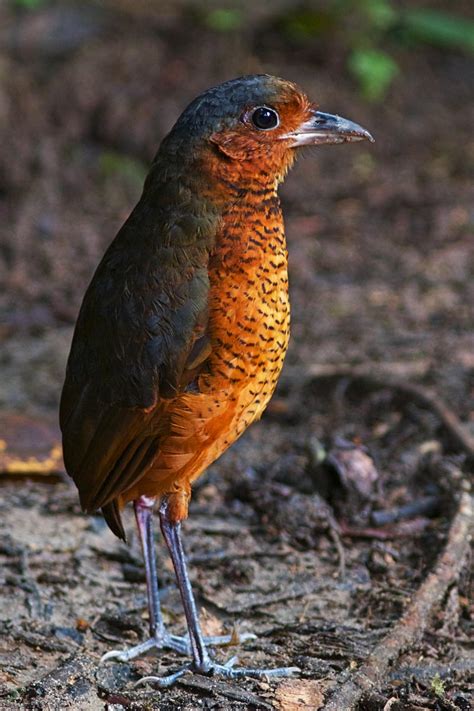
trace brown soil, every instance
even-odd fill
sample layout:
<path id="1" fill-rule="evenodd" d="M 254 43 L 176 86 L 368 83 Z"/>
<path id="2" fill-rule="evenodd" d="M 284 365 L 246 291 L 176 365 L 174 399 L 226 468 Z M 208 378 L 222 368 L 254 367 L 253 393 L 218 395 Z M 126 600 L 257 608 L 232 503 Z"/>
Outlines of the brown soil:
<path id="1" fill-rule="evenodd" d="M 128 664 L 98 664 L 102 653 L 147 638 L 144 572 L 130 512 L 126 516 L 129 546 L 115 539 L 99 516 L 83 516 L 72 483 L 64 476 L 3 476 L 0 480 L 0 709 L 318 709 L 327 691 L 341 684 L 399 619 L 443 547 L 456 503 L 454 469 L 467 466 L 460 448 L 430 409 L 388 387 L 352 387 L 349 381 L 304 377 L 309 367 L 355 366 L 422 382 L 446 402 L 474 434 L 473 137 L 472 61 L 461 53 L 393 48 L 403 72 L 384 102 L 374 106 L 362 101 L 345 70 L 343 52 L 338 42 L 294 47 L 277 31 L 271 14 L 249 8 L 245 32 L 214 33 L 176 2 L 151 11 L 147 3 L 115 3 L 46 4 L 35 12 L 21 12 L 6 4 L 0 8 L 0 135 L 0 267 L 1 407 L 5 413 L 25 413 L 43 426 L 54 419 L 74 322 L 85 287 L 103 251 L 138 198 L 144 173 L 161 139 L 188 101 L 208 86 L 238 74 L 265 70 L 299 82 L 324 108 L 352 118 L 374 132 L 376 144 L 323 148 L 301 159 L 282 191 L 289 245 L 293 328 L 285 375 L 267 413 L 197 484 L 185 533 L 192 577 L 207 633 L 236 629 L 258 634 L 238 650 L 240 665 L 298 665 L 302 676 L 288 681 L 223 681 L 188 675 L 169 691 L 132 686 L 139 677 L 176 668 L 181 660 L 171 653 L 147 656 Z M 359 710 L 469 709 L 473 685 L 472 614 L 467 568 L 440 603 L 424 635 L 359 705 Z M 169 562 L 159 541 L 158 552 L 166 620 L 174 633 L 183 632 L 183 617 Z M 432 505 L 404 521 L 375 528 L 373 513 L 430 497 Z M 333 468 L 317 463 L 317 449 L 332 450 Z M 347 450 L 340 438 L 368 448 Z M 235 649 L 216 652 L 222 661 Z"/>

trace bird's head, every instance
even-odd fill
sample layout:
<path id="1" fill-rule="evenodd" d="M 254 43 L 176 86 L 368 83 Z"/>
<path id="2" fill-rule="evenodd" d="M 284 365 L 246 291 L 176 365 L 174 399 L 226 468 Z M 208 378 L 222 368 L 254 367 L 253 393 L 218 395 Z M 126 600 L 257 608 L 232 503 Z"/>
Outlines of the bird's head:
<path id="1" fill-rule="evenodd" d="M 231 178 L 260 177 L 262 182 L 280 182 L 293 162 L 299 147 L 373 139 L 369 132 L 355 123 L 337 116 L 319 111 L 300 88 L 291 82 L 268 75 L 250 75 L 231 80 L 208 90 L 194 100 L 182 114 L 164 143 L 176 153 L 182 153 L 184 148 L 193 155 L 203 154 L 216 172 L 224 172 Z"/>

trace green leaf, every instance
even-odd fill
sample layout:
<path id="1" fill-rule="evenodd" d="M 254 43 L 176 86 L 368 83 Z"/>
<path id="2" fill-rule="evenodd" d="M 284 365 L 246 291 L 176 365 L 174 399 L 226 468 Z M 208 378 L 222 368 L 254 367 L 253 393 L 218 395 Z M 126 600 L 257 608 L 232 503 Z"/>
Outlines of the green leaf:
<path id="1" fill-rule="evenodd" d="M 11 0 L 11 6 L 28 10 L 34 10 L 46 4 L 50 0 Z"/>
<path id="2" fill-rule="evenodd" d="M 394 59 L 387 54 L 379 50 L 373 49 L 354 49 L 350 55 L 348 65 L 351 72 L 358 81 L 363 95 L 370 101 L 379 101 L 384 97 L 394 78 L 399 73 L 399 69 Z"/>
<path id="3" fill-rule="evenodd" d="M 402 24 L 408 37 L 420 42 L 425 42 L 437 46 L 474 52 L 474 23 L 467 19 L 428 9 L 413 9 L 402 13 Z"/>
<path id="4" fill-rule="evenodd" d="M 331 13 L 323 11 L 309 10 L 305 10 L 300 8 L 289 12 L 278 20 L 278 27 L 290 38 L 297 41 L 302 41 L 335 31 L 334 30 L 336 19 Z"/>
<path id="5" fill-rule="evenodd" d="M 437 697 L 442 698 L 445 694 L 445 689 L 444 684 L 439 674 L 437 672 L 433 678 L 431 682 L 431 687 L 434 693 Z"/>
<path id="6" fill-rule="evenodd" d="M 216 9 L 208 13 L 206 17 L 206 25 L 212 29 L 221 32 L 229 32 L 240 28 L 243 21 L 242 13 L 237 9 L 225 9 Z"/>

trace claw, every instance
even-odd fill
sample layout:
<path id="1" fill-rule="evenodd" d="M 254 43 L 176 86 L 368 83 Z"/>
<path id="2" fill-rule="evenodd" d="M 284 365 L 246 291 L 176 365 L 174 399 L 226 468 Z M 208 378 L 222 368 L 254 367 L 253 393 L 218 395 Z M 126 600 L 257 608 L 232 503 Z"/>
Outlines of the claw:
<path id="1" fill-rule="evenodd" d="M 100 663 L 112 660 L 124 663 L 130 661 L 154 648 L 159 650 L 167 648 L 182 654 L 189 654 L 189 639 L 173 635 L 167 635 L 162 638 L 151 638 L 142 643 L 128 649 L 120 650 L 112 650 L 106 653 L 100 658 Z"/>
<path id="2" fill-rule="evenodd" d="M 182 667 L 172 674 L 163 677 L 159 677 L 151 676 L 144 677 L 137 681 L 134 685 L 135 688 L 143 684 L 151 683 L 150 684 L 164 688 L 172 686 L 175 682 L 190 670 L 192 664 L 189 664 Z"/>
<path id="3" fill-rule="evenodd" d="M 266 669 L 261 669 L 245 668 L 240 668 L 227 670 L 230 672 L 226 675 L 233 678 L 248 677 L 252 678 L 273 677 L 286 677 L 286 678 L 295 676 L 301 673 L 301 669 L 298 667 L 285 667 Z M 223 668 L 226 668 L 224 664 Z"/>
<path id="4" fill-rule="evenodd" d="M 232 668 L 238 659 L 235 655 L 222 665 L 214 663 L 204 669 L 198 669 L 192 663 L 182 667 L 172 674 L 163 677 L 149 676 L 141 678 L 134 686 L 148 683 L 160 687 L 168 687 L 172 685 L 185 674 L 190 671 L 208 676 L 222 676 L 226 678 L 240 678 L 245 677 L 258 678 L 281 677 L 291 677 L 300 673 L 301 669 L 297 667 L 285 667 L 269 669 L 237 668 Z"/>
<path id="5" fill-rule="evenodd" d="M 155 647 L 159 648 L 165 645 L 159 640 L 152 638 L 138 645 L 129 649 L 119 650 L 112 650 L 106 653 L 101 657 L 100 662 L 102 663 L 113 659 L 114 660 L 122 662 L 127 662 Z"/>

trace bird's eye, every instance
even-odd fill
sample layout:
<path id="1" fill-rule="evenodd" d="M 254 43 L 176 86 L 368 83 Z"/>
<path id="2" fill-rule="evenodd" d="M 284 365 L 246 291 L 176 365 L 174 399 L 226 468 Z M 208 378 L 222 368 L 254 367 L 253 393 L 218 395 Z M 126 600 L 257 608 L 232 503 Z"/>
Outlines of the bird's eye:
<path id="1" fill-rule="evenodd" d="M 263 106 L 255 109 L 252 114 L 251 119 L 256 128 L 263 130 L 268 130 L 276 128 L 279 124 L 279 117 L 277 112 L 273 109 Z"/>

